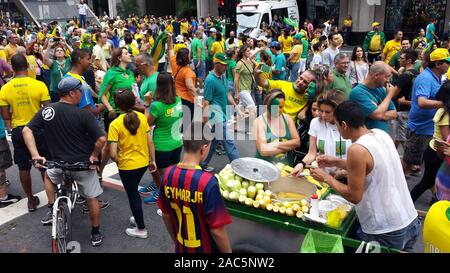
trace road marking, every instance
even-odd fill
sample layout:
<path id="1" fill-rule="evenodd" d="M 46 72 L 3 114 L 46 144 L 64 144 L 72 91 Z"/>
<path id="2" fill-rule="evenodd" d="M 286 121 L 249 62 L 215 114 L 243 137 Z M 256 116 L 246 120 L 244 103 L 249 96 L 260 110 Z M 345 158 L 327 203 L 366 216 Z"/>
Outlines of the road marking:
<path id="1" fill-rule="evenodd" d="M 24 215 L 28 213 L 28 209 L 27 205 L 28 201 L 28 198 L 23 198 L 18 202 L 10 205 L 6 207 L 0 209 L 0 226 L 6 223 Z M 47 205 L 48 201 L 45 191 L 42 191 L 34 195 L 36 196 L 40 199 L 40 203 L 38 207 L 39 208 Z"/>

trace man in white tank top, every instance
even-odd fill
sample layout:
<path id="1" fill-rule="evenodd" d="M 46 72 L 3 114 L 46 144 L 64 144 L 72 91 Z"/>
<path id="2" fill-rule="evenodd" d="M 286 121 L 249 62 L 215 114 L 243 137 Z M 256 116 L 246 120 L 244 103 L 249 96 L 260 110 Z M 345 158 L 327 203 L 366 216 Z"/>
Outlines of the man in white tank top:
<path id="1" fill-rule="evenodd" d="M 412 251 L 421 227 L 418 219 L 418 215 L 411 198 L 404 175 L 400 159 L 394 144 L 389 135 L 382 130 L 376 129 L 370 130 L 364 125 L 365 121 L 364 113 L 360 106 L 354 102 L 347 101 L 338 106 L 335 112 L 338 130 L 344 139 L 351 139 L 353 143 L 348 151 L 347 160 L 336 159 L 322 156 L 317 159 L 320 168 L 334 166 L 348 170 L 348 185 L 339 182 L 321 169 L 312 170 L 312 176 L 319 181 L 324 181 L 346 199 L 356 205 L 355 209 L 361 226 L 358 232 L 359 239 L 367 242 L 376 241 L 385 246 L 407 251 Z"/>

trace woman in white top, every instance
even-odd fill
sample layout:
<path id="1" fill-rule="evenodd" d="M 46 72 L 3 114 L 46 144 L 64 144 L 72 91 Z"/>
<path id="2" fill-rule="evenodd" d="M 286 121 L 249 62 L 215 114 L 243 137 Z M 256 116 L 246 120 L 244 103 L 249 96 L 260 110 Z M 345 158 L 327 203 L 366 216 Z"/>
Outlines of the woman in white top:
<path id="1" fill-rule="evenodd" d="M 356 46 L 353 51 L 349 68 L 347 75 L 349 76 L 352 86 L 354 87 L 365 80 L 368 74 L 369 70 L 369 65 L 365 54 L 361 46 Z"/>
<path id="2" fill-rule="evenodd" d="M 342 159 L 346 159 L 347 151 L 351 144 L 351 140 L 346 140 L 342 138 L 336 126 L 336 120 L 334 116 L 334 112 L 338 105 L 345 101 L 345 95 L 341 92 L 337 90 L 332 90 L 321 93 L 317 99 L 317 104 L 319 108 L 319 117 L 315 118 L 311 121 L 309 133 L 310 137 L 308 154 L 304 158 L 294 169 L 293 173 L 300 174 L 306 165 L 311 165 L 316 159 L 320 155 L 330 156 Z M 344 173 L 336 168 L 331 168 L 324 168 L 328 173 L 340 178 L 344 177 Z"/>
<path id="3" fill-rule="evenodd" d="M 313 49 L 314 55 L 310 65 L 311 70 L 314 70 L 319 68 L 322 67 L 323 64 L 322 53 L 324 49 L 324 45 L 320 42 L 313 45 Z"/>
<path id="4" fill-rule="evenodd" d="M 79 26 L 85 29 L 86 29 L 86 21 L 87 11 L 89 8 L 89 7 L 85 2 L 84 0 L 80 0 L 80 4 L 77 5 L 78 9 L 79 19 Z"/>

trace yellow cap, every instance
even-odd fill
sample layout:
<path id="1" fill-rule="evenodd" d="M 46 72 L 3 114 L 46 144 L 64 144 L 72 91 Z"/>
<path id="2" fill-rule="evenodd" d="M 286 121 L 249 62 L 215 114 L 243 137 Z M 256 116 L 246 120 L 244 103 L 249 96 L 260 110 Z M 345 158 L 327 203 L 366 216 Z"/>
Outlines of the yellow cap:
<path id="1" fill-rule="evenodd" d="M 431 62 L 440 61 L 445 61 L 450 62 L 450 55 L 447 49 L 443 48 L 439 48 L 435 50 L 430 54 L 430 60 Z"/>
<path id="2" fill-rule="evenodd" d="M 380 23 L 377 22 L 373 22 L 372 24 L 372 28 L 378 26 L 380 26 Z"/>

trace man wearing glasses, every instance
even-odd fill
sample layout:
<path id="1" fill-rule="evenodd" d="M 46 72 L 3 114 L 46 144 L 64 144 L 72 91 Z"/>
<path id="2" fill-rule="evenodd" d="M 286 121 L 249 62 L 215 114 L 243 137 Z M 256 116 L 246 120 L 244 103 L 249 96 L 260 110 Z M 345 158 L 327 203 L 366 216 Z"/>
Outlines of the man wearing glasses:
<path id="1" fill-rule="evenodd" d="M 333 80 L 328 87 L 329 90 L 338 90 L 344 93 L 344 95 L 348 98 L 352 89 L 352 86 L 347 73 L 349 69 L 350 62 L 350 58 L 347 54 L 343 53 L 339 53 L 334 60 L 335 65 L 333 69 Z"/>

